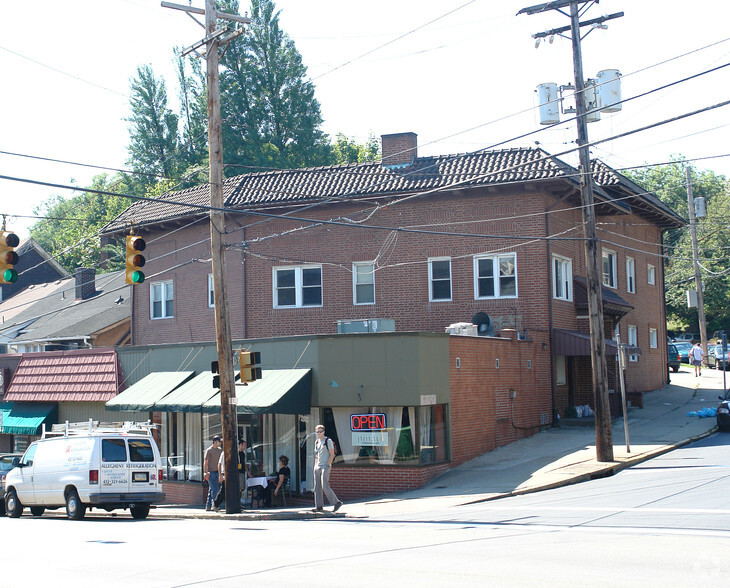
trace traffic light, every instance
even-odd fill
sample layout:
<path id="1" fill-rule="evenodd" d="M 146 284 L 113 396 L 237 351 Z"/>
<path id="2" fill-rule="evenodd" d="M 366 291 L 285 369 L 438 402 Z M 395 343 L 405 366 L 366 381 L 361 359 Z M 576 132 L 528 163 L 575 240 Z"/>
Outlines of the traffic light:
<path id="1" fill-rule="evenodd" d="M 132 235 L 126 236 L 126 278 L 125 280 L 127 284 L 140 284 L 144 282 L 145 277 L 140 268 L 145 265 L 145 258 L 140 252 L 145 250 L 146 246 L 145 240 L 138 236 Z"/>
<path id="2" fill-rule="evenodd" d="M 18 256 L 14 249 L 19 243 L 19 238 L 13 232 L 2 231 L 0 234 L 0 283 L 5 284 L 16 283 L 18 275 L 13 266 L 18 263 Z"/>
<path id="3" fill-rule="evenodd" d="M 260 352 L 244 351 L 239 351 L 240 381 L 242 383 L 254 382 L 262 377 L 262 372 L 260 367 L 255 366 L 260 363 Z"/>
<path id="4" fill-rule="evenodd" d="M 220 382 L 219 365 L 219 361 L 211 361 L 211 371 L 213 375 L 212 382 L 214 389 L 220 389 Z"/>

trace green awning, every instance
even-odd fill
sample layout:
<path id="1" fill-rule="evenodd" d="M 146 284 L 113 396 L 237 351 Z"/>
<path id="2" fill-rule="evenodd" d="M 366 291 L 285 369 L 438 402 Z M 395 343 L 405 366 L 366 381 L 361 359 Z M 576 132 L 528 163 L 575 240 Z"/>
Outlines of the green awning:
<path id="1" fill-rule="evenodd" d="M 155 372 L 148 375 L 106 403 L 107 410 L 118 411 L 152 411 L 155 404 L 168 394 L 193 377 L 194 371 L 181 371 L 179 372 Z"/>
<path id="2" fill-rule="evenodd" d="M 7 434 L 22 435 L 41 435 L 40 427 L 50 417 L 51 422 L 57 420 L 57 403 L 31 403 L 13 402 L 8 410 L 7 405 L 1 409 L 2 413 L 2 422 L 0 425 L 0 432 Z"/>
<path id="3" fill-rule="evenodd" d="M 312 372 L 310 368 L 299 369 L 263 370 L 261 379 L 247 385 L 236 384 L 237 411 L 240 414 L 308 414 L 311 409 Z M 203 404 L 203 411 L 212 413 L 220 410 L 220 393 L 216 392 L 212 397 Z"/>
<path id="4" fill-rule="evenodd" d="M 213 374 L 209 371 L 205 371 L 196 376 L 154 403 L 152 410 L 163 412 L 202 412 L 204 403 L 217 393 L 217 389 L 212 388 Z"/>

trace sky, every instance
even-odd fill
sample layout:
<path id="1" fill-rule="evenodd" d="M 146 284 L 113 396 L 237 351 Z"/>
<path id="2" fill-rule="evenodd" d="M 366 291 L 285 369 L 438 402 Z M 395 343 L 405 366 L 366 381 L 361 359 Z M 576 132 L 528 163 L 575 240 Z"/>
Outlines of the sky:
<path id="1" fill-rule="evenodd" d="M 536 47 L 532 34 L 570 25 L 567 16 L 556 11 L 530 16 L 516 12 L 537 2 L 508 0 L 371 0 L 365 4 L 342 0 L 277 0 L 281 26 L 296 45 L 315 87 L 324 120 L 323 131 L 333 136 L 339 132 L 362 143 L 370 136 L 410 131 L 418 134 L 419 155 L 453 154 L 481 149 L 539 145 L 553 155 L 575 147 L 575 122 L 566 122 L 548 130 L 538 123 L 536 86 L 549 81 L 564 85 L 574 81 L 570 40 L 559 36 Z M 102 169 L 50 162 L 41 158 L 123 169 L 127 158 L 130 81 L 141 64 L 149 64 L 166 82 L 170 99 L 178 94 L 173 68 L 173 47 L 191 45 L 203 36 L 203 29 L 183 12 L 161 7 L 159 0 L 37 0 L 31 3 L 7 2 L 0 3 L 0 175 L 58 184 L 86 186 Z M 607 68 L 620 70 L 624 100 L 689 77 L 693 79 L 627 102 L 621 111 L 588 126 L 589 140 L 601 141 L 590 153 L 616 168 L 671 161 L 678 154 L 693 160 L 696 167 L 730 176 L 730 105 L 617 139 L 612 137 L 730 99 L 730 66 L 699 76 L 705 71 L 730 63 L 730 3 L 701 0 L 689 4 L 675 0 L 603 0 L 589 8 L 582 21 L 624 11 L 624 16 L 607 22 L 608 29 L 594 29 L 583 38 L 582 51 L 586 79 Z M 55 194 L 70 198 L 72 191 L 0 179 L 0 215 L 6 215 L 7 227 L 26 238 L 36 208 Z M 562 158 L 574 165 L 578 159 L 570 153 Z M 241 0 L 241 12 L 248 10 L 249 1 Z M 204 0 L 193 0 L 193 6 L 204 7 Z"/>

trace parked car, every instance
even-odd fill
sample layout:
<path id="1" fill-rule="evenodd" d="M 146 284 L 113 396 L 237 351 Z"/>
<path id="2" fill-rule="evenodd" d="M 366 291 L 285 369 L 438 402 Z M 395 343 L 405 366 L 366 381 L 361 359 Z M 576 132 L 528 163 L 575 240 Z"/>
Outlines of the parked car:
<path id="1" fill-rule="evenodd" d="M 13 459 L 22 457 L 22 453 L 2 453 L 0 456 L 0 489 L 4 488 L 4 483 L 6 475 L 13 467 Z M 4 501 L 0 501 L 0 515 L 5 515 L 5 508 Z"/>
<path id="2" fill-rule="evenodd" d="M 690 364 L 689 355 L 690 351 L 693 347 L 692 343 L 688 342 L 677 342 L 673 344 L 677 349 L 679 353 L 681 363 Z"/>
<path id="3" fill-rule="evenodd" d="M 720 401 L 721 401 L 717 411 L 717 425 L 719 430 L 724 431 L 730 431 L 730 391 L 726 391 L 725 396 L 719 396 Z"/>
<path id="4" fill-rule="evenodd" d="M 4 493 L 5 510 L 11 518 L 20 518 L 26 505 L 34 516 L 41 516 L 45 510 L 65 507 L 68 518 L 78 520 L 83 518 L 88 507 L 94 507 L 110 511 L 116 509 L 129 509 L 133 519 L 143 519 L 148 516 L 150 505 L 164 501 L 162 482 L 163 471 L 159 451 L 151 433 L 153 425 L 145 423 L 125 423 L 118 427 L 89 423 L 54 425 L 51 432 L 44 431 L 42 438 L 31 443 L 21 458 L 13 459 L 14 468 L 6 475 Z"/>
<path id="5" fill-rule="evenodd" d="M 730 369 L 728 352 L 723 353 L 722 349 L 722 345 L 714 345 L 709 348 L 707 357 L 708 367 L 718 369 Z"/>
<path id="6" fill-rule="evenodd" d="M 680 364 L 681 364 L 679 352 L 675 344 L 667 344 L 668 356 L 668 369 L 671 368 L 675 373 L 679 371 Z"/>
<path id="7" fill-rule="evenodd" d="M 695 333 L 683 333 L 674 338 L 673 342 L 678 342 L 683 341 L 692 342 L 700 339 L 699 335 Z"/>

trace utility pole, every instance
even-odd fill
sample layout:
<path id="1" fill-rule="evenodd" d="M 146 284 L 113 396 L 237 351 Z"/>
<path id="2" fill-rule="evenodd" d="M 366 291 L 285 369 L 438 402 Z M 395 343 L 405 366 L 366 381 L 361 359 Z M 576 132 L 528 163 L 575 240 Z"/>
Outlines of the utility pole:
<path id="1" fill-rule="evenodd" d="M 698 319 L 701 343 L 704 355 L 704 361 L 707 366 L 707 348 L 706 319 L 704 309 L 703 290 L 699 263 L 695 208 L 691 175 L 691 168 L 687 165 L 686 172 L 687 191 L 688 201 L 688 208 L 690 223 L 690 229 L 692 245 L 693 267 L 697 296 Z"/>
<path id="2" fill-rule="evenodd" d="M 217 11 L 214 0 L 205 0 L 205 10 L 166 2 L 162 2 L 163 7 L 184 11 L 206 30 L 205 38 L 183 51 L 183 56 L 195 51 L 204 45 L 207 68 L 207 86 L 210 206 L 211 258 L 213 280 L 216 341 L 220 379 L 221 419 L 223 446 L 225 457 L 226 514 L 240 513 L 240 488 L 238 472 L 238 457 L 236 444 L 237 430 L 237 419 L 232 340 L 228 309 L 225 262 L 225 246 L 223 239 L 225 232 L 225 215 L 223 211 L 223 171 L 219 79 L 219 49 L 244 31 L 240 28 L 225 36 L 229 28 L 218 28 L 218 19 L 248 23 L 250 19 Z M 205 14 L 205 24 L 200 23 L 192 14 Z"/>
<path id="3" fill-rule="evenodd" d="M 579 149 L 581 195 L 585 238 L 585 249 L 592 372 L 592 381 L 595 405 L 596 450 L 598 462 L 614 462 L 611 420 L 608 387 L 602 293 L 601 288 L 602 276 L 596 231 L 592 173 L 591 169 L 586 116 L 585 85 L 583 73 L 580 27 L 588 23 L 579 23 L 579 8 L 592 3 L 588 0 L 559 0 L 522 9 L 517 13 L 530 15 L 555 9 L 570 18 L 570 26 L 534 36 L 538 38 L 552 34 L 559 34 L 570 29 L 573 53 L 573 63 L 575 82 L 577 137 Z M 602 19 L 594 19 L 590 25 L 623 15 L 619 13 Z M 569 14 L 564 11 L 567 6 L 570 10 Z"/>

